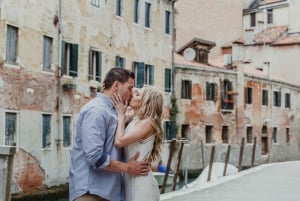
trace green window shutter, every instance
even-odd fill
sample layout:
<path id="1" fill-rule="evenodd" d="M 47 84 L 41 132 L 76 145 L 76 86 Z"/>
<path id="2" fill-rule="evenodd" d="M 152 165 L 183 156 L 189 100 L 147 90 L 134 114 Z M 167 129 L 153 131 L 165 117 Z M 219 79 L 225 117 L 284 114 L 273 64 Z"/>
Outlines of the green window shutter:
<path id="1" fill-rule="evenodd" d="M 101 67 L 102 57 L 102 53 L 100 52 L 96 52 L 96 80 L 100 82 L 101 80 Z"/>
<path id="2" fill-rule="evenodd" d="M 89 67 L 88 72 L 88 80 L 92 80 L 93 78 L 93 50 L 90 49 L 89 52 L 89 65 L 88 69 Z"/>
<path id="3" fill-rule="evenodd" d="M 210 83 L 208 82 L 206 82 L 206 100 L 211 100 L 211 96 Z"/>
<path id="4" fill-rule="evenodd" d="M 154 66 L 153 65 L 149 65 L 149 83 L 148 84 L 150 85 L 154 85 Z"/>
<path id="5" fill-rule="evenodd" d="M 65 56 L 66 43 L 63 41 L 62 40 L 61 47 L 61 75 L 65 75 L 67 71 L 66 69 Z"/>
<path id="6" fill-rule="evenodd" d="M 192 93 L 192 82 L 190 81 L 188 81 L 188 99 L 191 99 L 192 95 L 191 97 Z"/>
<path id="7" fill-rule="evenodd" d="M 213 101 L 216 102 L 217 100 L 217 87 L 218 87 L 216 83 L 214 83 L 212 84 L 213 92 Z"/>
<path id="8" fill-rule="evenodd" d="M 71 145 L 71 132 L 70 130 L 71 118 L 66 116 L 64 117 L 63 118 L 63 146 L 66 147 Z"/>
<path id="9" fill-rule="evenodd" d="M 118 60 L 120 60 L 119 56 L 116 56 L 115 61 L 115 65 L 116 67 L 120 67 L 120 61 Z"/>
<path id="10" fill-rule="evenodd" d="M 138 88 L 142 88 L 144 86 L 145 80 L 145 66 L 143 62 L 138 62 L 136 68 L 136 87 Z"/>
<path id="11" fill-rule="evenodd" d="M 181 80 L 181 98 L 186 98 L 185 95 L 185 81 L 183 80 Z"/>
<path id="12" fill-rule="evenodd" d="M 71 45 L 70 56 L 70 71 L 69 75 L 73 77 L 77 77 L 78 75 L 78 46 L 77 44 L 73 44 Z"/>
<path id="13" fill-rule="evenodd" d="M 167 69 L 166 67 L 165 72 L 165 92 L 171 92 L 171 69 Z"/>

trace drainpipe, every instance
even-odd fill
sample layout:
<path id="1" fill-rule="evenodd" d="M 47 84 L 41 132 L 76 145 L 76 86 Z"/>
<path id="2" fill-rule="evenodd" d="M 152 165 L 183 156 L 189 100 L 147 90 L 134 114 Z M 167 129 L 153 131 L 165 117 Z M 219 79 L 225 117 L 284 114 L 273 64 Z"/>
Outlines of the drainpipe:
<path id="1" fill-rule="evenodd" d="M 178 0 L 171 0 L 172 10 L 172 38 L 171 36 L 172 44 L 172 53 L 171 57 L 172 55 L 171 61 L 172 59 L 172 72 L 171 70 L 172 74 L 171 82 L 172 86 L 172 96 L 175 96 L 175 65 L 174 58 L 175 48 L 176 42 L 175 44 L 176 39 L 175 37 L 176 33 L 175 18 L 175 2 Z"/>
<path id="2" fill-rule="evenodd" d="M 58 61 L 57 70 L 57 93 L 57 120 L 56 118 L 57 126 L 57 135 L 55 141 L 58 149 L 60 146 L 61 138 L 60 140 L 61 132 L 61 56 L 60 58 L 61 52 L 61 11 L 61 0 L 59 0 L 58 5 L 58 24 L 57 41 L 58 45 L 57 46 L 57 63 Z"/>

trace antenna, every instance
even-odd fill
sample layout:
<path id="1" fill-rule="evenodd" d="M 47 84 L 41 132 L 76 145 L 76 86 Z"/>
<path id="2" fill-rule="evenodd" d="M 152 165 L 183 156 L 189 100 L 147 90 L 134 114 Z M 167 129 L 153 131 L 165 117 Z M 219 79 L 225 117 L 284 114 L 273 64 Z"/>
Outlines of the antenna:
<path id="1" fill-rule="evenodd" d="M 185 59 L 189 61 L 193 61 L 195 59 L 196 55 L 196 53 L 194 49 L 192 48 L 188 48 L 184 50 L 183 55 Z"/>

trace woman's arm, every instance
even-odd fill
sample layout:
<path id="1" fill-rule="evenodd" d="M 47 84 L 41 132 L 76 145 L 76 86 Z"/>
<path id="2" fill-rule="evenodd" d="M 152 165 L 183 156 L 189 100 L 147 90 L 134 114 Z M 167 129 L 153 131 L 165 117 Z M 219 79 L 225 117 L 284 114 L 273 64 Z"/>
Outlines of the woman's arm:
<path id="1" fill-rule="evenodd" d="M 123 103 L 119 94 L 115 94 L 112 98 L 116 111 L 117 109 L 118 115 L 118 124 L 116 133 L 115 138 L 115 145 L 118 147 L 123 147 L 127 145 L 138 141 L 142 139 L 149 137 L 151 133 L 152 134 L 154 129 L 153 129 L 150 118 L 148 118 L 141 120 L 134 126 L 129 130 L 127 131 L 125 136 L 125 123 L 126 116 L 125 114 L 127 106 Z"/>

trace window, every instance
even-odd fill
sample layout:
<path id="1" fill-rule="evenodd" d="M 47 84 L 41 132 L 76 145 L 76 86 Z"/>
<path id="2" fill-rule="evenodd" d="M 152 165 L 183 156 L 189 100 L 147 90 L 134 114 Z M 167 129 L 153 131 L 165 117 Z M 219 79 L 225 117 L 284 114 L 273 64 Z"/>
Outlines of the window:
<path id="1" fill-rule="evenodd" d="M 222 129 L 222 142 L 224 143 L 228 143 L 229 139 L 229 127 L 227 126 L 223 126 Z"/>
<path id="2" fill-rule="evenodd" d="M 267 23 L 269 24 L 273 23 L 273 9 L 268 9 L 267 12 Z"/>
<path id="3" fill-rule="evenodd" d="M 51 71 L 52 55 L 52 49 L 53 39 L 47 36 L 44 36 L 43 43 L 43 71 L 47 71 L 49 72 Z"/>
<path id="4" fill-rule="evenodd" d="M 277 143 L 278 142 L 277 135 L 277 127 L 273 127 L 272 137 L 272 141 L 273 143 Z"/>
<path id="5" fill-rule="evenodd" d="M 285 108 L 291 108 L 291 102 L 290 95 L 291 94 L 287 93 L 285 95 Z"/>
<path id="6" fill-rule="evenodd" d="M 72 137 L 71 128 L 71 116 L 63 116 L 63 146 L 65 147 L 69 147 L 71 144 L 71 135 Z"/>
<path id="7" fill-rule="evenodd" d="M 100 2 L 99 4 L 100 0 L 91 0 L 91 5 L 92 5 L 99 8 L 100 4 Z"/>
<path id="8" fill-rule="evenodd" d="M 163 91 L 167 92 L 171 92 L 171 69 L 165 68 L 165 90 Z"/>
<path id="9" fill-rule="evenodd" d="M 122 3 L 123 5 L 123 0 L 116 0 L 116 15 L 118 16 L 122 16 L 122 5 L 123 7 Z"/>
<path id="10" fill-rule="evenodd" d="M 170 26 L 171 28 L 170 23 L 170 11 L 165 11 L 165 32 L 166 34 L 170 34 Z"/>
<path id="11" fill-rule="evenodd" d="M 263 105 L 267 106 L 268 104 L 268 90 L 263 89 L 262 92 L 262 105 Z"/>
<path id="12" fill-rule="evenodd" d="M 181 88 L 181 98 L 184 99 L 191 99 L 192 85 L 192 81 L 188 80 L 182 80 L 181 85 L 182 83 Z"/>
<path id="13" fill-rule="evenodd" d="M 135 72 L 136 77 L 135 81 L 135 85 L 137 88 L 141 88 L 142 87 L 146 84 L 147 85 L 153 85 L 154 83 L 154 66 L 152 65 L 146 64 L 142 62 L 133 62 L 133 72 Z"/>
<path id="14" fill-rule="evenodd" d="M 206 143 L 212 143 L 213 138 L 212 137 L 213 126 L 209 125 L 206 125 L 205 130 Z"/>
<path id="15" fill-rule="evenodd" d="M 256 26 L 256 13 L 251 13 L 250 16 L 250 26 L 252 27 Z"/>
<path id="16" fill-rule="evenodd" d="M 290 129 L 288 128 L 286 128 L 286 143 L 290 143 Z"/>
<path id="17" fill-rule="evenodd" d="M 188 124 L 182 124 L 181 127 L 181 137 L 189 140 L 192 140 L 190 125 Z"/>
<path id="18" fill-rule="evenodd" d="M 147 2 L 145 2 L 145 27 L 150 28 L 151 24 L 151 4 Z"/>
<path id="19" fill-rule="evenodd" d="M 17 57 L 18 33 L 18 28 L 10 25 L 7 25 L 7 36 L 6 53 L 6 61 L 9 65 L 10 64 L 16 65 L 17 63 Z"/>
<path id="20" fill-rule="evenodd" d="M 115 60 L 116 66 L 117 67 L 125 68 L 125 63 L 126 65 L 125 60 L 125 58 L 118 56 L 116 56 L 116 62 Z"/>
<path id="21" fill-rule="evenodd" d="M 246 105 L 247 104 L 252 104 L 252 88 L 247 87 L 245 93 L 246 98 L 245 96 Z"/>
<path id="22" fill-rule="evenodd" d="M 246 137 L 247 143 L 252 143 L 253 141 L 253 128 L 250 126 L 249 125 L 246 129 Z"/>
<path id="23" fill-rule="evenodd" d="M 216 83 L 212 83 L 206 82 L 206 100 L 208 101 L 212 101 L 216 102 L 217 98 L 217 85 Z"/>
<path id="24" fill-rule="evenodd" d="M 268 130 L 267 131 L 267 126 L 264 125 L 262 128 L 262 132 L 261 130 L 262 134 L 267 134 Z"/>
<path id="25" fill-rule="evenodd" d="M 222 83 L 221 95 L 222 97 L 222 109 L 227 109 L 232 110 L 233 108 L 234 101 L 233 100 L 233 94 L 229 93 L 233 91 L 232 82 L 230 80 L 226 79 L 224 79 L 224 81 Z"/>
<path id="26" fill-rule="evenodd" d="M 134 3 L 134 20 L 133 18 L 134 22 L 134 23 L 138 23 L 139 19 L 139 0 L 135 0 Z"/>
<path id="27" fill-rule="evenodd" d="M 274 91 L 273 104 L 274 106 L 279 107 L 281 106 L 281 92 L 277 91 Z"/>
<path id="28" fill-rule="evenodd" d="M 90 80 L 94 80 L 100 82 L 101 80 L 101 68 L 102 58 L 102 54 L 101 52 L 90 49 L 89 54 L 89 70 L 88 79 Z"/>
<path id="29" fill-rule="evenodd" d="M 50 148 L 51 146 L 52 138 L 51 140 L 51 136 L 52 128 L 51 130 L 52 126 L 51 128 L 52 120 L 52 116 L 49 114 L 42 114 L 42 148 Z"/>
<path id="30" fill-rule="evenodd" d="M 12 146 L 16 146 L 17 140 L 16 132 L 17 126 L 17 114 L 15 113 L 10 112 L 6 112 L 5 115 L 5 145 Z"/>
<path id="31" fill-rule="evenodd" d="M 78 72 L 78 46 L 77 44 L 73 44 L 62 41 L 62 52 L 61 59 L 62 65 L 61 63 L 62 69 L 62 75 L 66 75 L 70 76 L 77 77 Z"/>
<path id="32" fill-rule="evenodd" d="M 176 122 L 174 121 L 164 121 L 163 127 L 164 129 L 164 135 L 165 139 L 170 140 L 174 138 L 176 138 Z"/>

